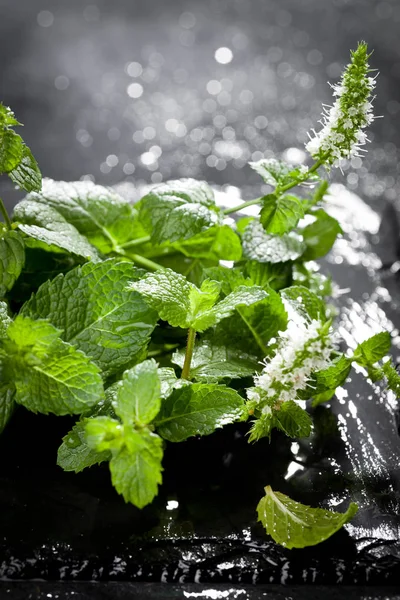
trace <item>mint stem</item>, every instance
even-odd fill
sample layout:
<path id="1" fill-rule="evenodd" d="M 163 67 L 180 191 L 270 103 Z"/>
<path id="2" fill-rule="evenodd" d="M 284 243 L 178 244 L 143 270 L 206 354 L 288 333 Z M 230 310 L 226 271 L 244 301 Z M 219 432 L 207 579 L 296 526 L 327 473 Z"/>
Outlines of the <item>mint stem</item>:
<path id="1" fill-rule="evenodd" d="M 128 256 L 136 263 L 148 269 L 153 271 L 156 270 L 161 270 L 165 268 L 161 265 L 149 259 L 137 254 L 133 254 Z"/>
<path id="2" fill-rule="evenodd" d="M 119 245 L 120 248 L 128 248 L 143 244 L 148 242 L 152 239 L 151 238 L 148 234 L 148 236 L 143 236 L 143 237 L 128 241 L 124 243 Z"/>
<path id="3" fill-rule="evenodd" d="M 243 203 L 232 208 L 228 208 L 223 211 L 223 215 L 228 215 L 234 213 L 243 209 L 249 206 L 255 205 L 260 203 L 263 198 L 262 197 L 247 201 Z M 297 186 L 302 181 L 296 181 L 289 184 L 279 189 L 279 195 Z M 308 170 L 308 174 L 314 172 L 322 165 L 323 161 L 320 160 L 315 162 L 313 166 Z"/>
<path id="4" fill-rule="evenodd" d="M 0 211 L 3 217 L 7 227 L 10 231 L 12 228 L 12 224 L 9 216 L 2 199 L 0 197 Z"/>
<path id="5" fill-rule="evenodd" d="M 184 363 L 181 378 L 189 380 L 191 362 L 193 353 L 195 340 L 196 336 L 196 331 L 190 327 L 188 331 L 188 336 L 186 350 Z"/>

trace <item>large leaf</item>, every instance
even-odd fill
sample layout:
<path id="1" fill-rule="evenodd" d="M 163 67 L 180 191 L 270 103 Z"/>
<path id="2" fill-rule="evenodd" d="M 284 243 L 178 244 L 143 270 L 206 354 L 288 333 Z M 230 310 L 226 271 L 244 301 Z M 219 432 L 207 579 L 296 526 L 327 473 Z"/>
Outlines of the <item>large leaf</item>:
<path id="1" fill-rule="evenodd" d="M 253 220 L 246 227 L 242 236 L 243 256 L 249 260 L 254 260 L 263 263 L 284 263 L 291 260 L 295 260 L 301 256 L 305 250 L 305 246 L 301 238 L 294 233 L 286 234 L 279 236 L 266 233 L 259 221 Z"/>
<path id="2" fill-rule="evenodd" d="M 190 378 L 205 383 L 214 383 L 226 379 L 233 379 L 251 376 L 260 367 L 256 359 L 242 352 L 235 351 L 226 346 L 214 344 L 212 340 L 206 340 L 200 344 L 195 346 L 191 362 L 190 373 Z M 174 353 L 171 361 L 183 368 L 185 356 L 185 351 L 181 350 Z"/>
<path id="3" fill-rule="evenodd" d="M 16 401 L 33 412 L 52 413 L 60 415 L 81 413 L 104 399 L 104 391 L 99 369 L 80 351 L 59 339 L 60 331 L 45 321 L 36 321 L 19 315 L 7 328 L 7 338 L 0 341 L 0 356 L 6 381 L 14 382 L 16 389 Z"/>
<path id="4" fill-rule="evenodd" d="M 316 220 L 305 228 L 302 233 L 304 241 L 307 247 L 303 257 L 304 261 L 315 260 L 324 256 L 330 251 L 338 235 L 343 232 L 337 220 L 330 216 L 322 208 L 312 213 Z"/>
<path id="5" fill-rule="evenodd" d="M 113 403 L 116 414 L 121 418 L 124 423 L 133 423 L 140 426 L 148 424 L 154 419 L 160 410 L 161 402 L 161 388 L 160 381 L 157 370 L 157 363 L 153 360 L 147 360 L 137 365 L 124 373 L 122 381 L 118 382 L 116 396 L 114 403 Z"/>
<path id="6" fill-rule="evenodd" d="M 103 253 L 108 253 L 118 248 L 118 246 L 135 237 L 135 230 L 138 226 L 137 222 L 138 218 L 136 209 L 112 189 L 97 185 L 90 181 L 64 182 L 44 178 L 41 193 L 31 193 L 26 200 L 51 208 L 56 211 L 58 215 L 85 237 Z"/>
<path id="7" fill-rule="evenodd" d="M 318 508 L 313 508 L 296 502 L 280 492 L 274 492 L 269 485 L 265 489 L 266 494 L 260 501 L 257 507 L 258 517 L 269 535 L 278 543 L 289 548 L 302 548 L 318 544 L 330 537 L 336 532 L 355 515 L 358 509 L 357 504 L 351 503 L 346 513 L 340 513 Z"/>
<path id="8" fill-rule="evenodd" d="M 140 509 L 151 502 L 158 492 L 158 486 L 162 481 L 162 468 L 161 463 L 163 455 L 163 443 L 160 437 L 143 428 L 139 431 L 131 431 L 129 438 L 129 444 L 123 447 L 119 452 L 114 454 L 110 462 L 110 467 L 112 482 L 118 493 L 122 495 L 126 502 L 130 502 Z"/>
<path id="9" fill-rule="evenodd" d="M 71 224 L 54 208 L 33 199 L 30 199 L 19 202 L 14 209 L 14 220 L 19 222 L 18 228 L 26 235 L 25 244 L 29 247 L 42 249 L 48 252 L 65 252 L 88 259 L 99 260 L 98 252 L 78 230 Z"/>
<path id="10" fill-rule="evenodd" d="M 290 400 L 285 402 L 281 405 L 279 410 L 275 411 L 274 416 L 274 424 L 290 437 L 296 438 L 307 437 L 310 435 L 312 427 L 312 421 L 308 413 L 292 400 Z"/>
<path id="11" fill-rule="evenodd" d="M 111 452 L 107 450 L 100 452 L 90 447 L 86 441 L 85 431 L 86 419 L 76 423 L 72 429 L 67 435 L 63 437 L 63 441 L 58 450 L 57 459 L 57 464 L 66 471 L 80 472 L 86 468 L 111 459 Z"/>
<path id="12" fill-rule="evenodd" d="M 114 258 L 100 263 L 88 263 L 50 281 L 45 282 L 26 304 L 22 308 L 21 314 L 34 318 L 49 319 L 53 325 L 63 330 L 62 336 L 64 340 L 74 345 L 91 357 L 103 372 L 104 376 L 108 376 L 141 359 L 157 320 L 157 315 L 145 302 L 140 295 L 127 289 L 128 283 L 139 278 L 143 274 L 130 264 Z"/>
<path id="13" fill-rule="evenodd" d="M 307 320 L 318 320 L 323 322 L 326 321 L 326 306 L 324 300 L 318 296 L 309 289 L 303 286 L 292 286 L 280 291 L 281 297 L 292 306 L 295 311 Z"/>
<path id="14" fill-rule="evenodd" d="M 25 262 L 25 249 L 21 234 L 16 231 L 9 231 L 3 228 L 0 223 L 0 298 L 4 296 L 13 286 L 21 272 Z"/>
<path id="15" fill-rule="evenodd" d="M 251 280 L 252 284 L 260 286 L 264 288 L 271 288 L 276 291 L 278 291 L 291 285 L 292 281 L 292 276 L 293 266 L 291 261 L 284 263 L 276 263 L 272 264 L 268 263 L 262 263 L 255 261 L 247 261 L 245 265 L 245 275 Z"/>
<path id="16" fill-rule="evenodd" d="M 190 257 L 212 260 L 225 260 L 240 261 L 242 254 L 241 242 L 238 235 L 227 225 L 216 225 L 182 242 L 175 242 L 174 247 L 187 256 Z"/>
<path id="17" fill-rule="evenodd" d="M 371 366 L 383 358 L 389 353 L 391 346 L 391 338 L 389 332 L 381 332 L 371 337 L 357 346 L 355 350 L 353 359 L 359 364 L 363 366 Z"/>
<path id="18" fill-rule="evenodd" d="M 219 211 L 215 204 L 214 193 L 207 183 L 190 179 L 171 181 L 153 188 L 139 203 L 140 213 L 140 218 L 146 230 L 150 233 L 153 243 L 158 244 L 165 242 L 175 242 L 181 240 L 186 240 L 214 225 L 220 221 Z"/>
<path id="19" fill-rule="evenodd" d="M 292 195 L 276 196 L 272 194 L 262 198 L 262 208 L 260 214 L 260 221 L 267 233 L 281 235 L 287 233 L 296 227 L 299 221 L 304 215 L 303 207 L 300 199 Z"/>
<path id="20" fill-rule="evenodd" d="M 180 442 L 192 436 L 211 434 L 214 430 L 237 420 L 241 417 L 244 404 L 243 400 L 235 390 L 214 384 L 192 384 L 179 389 L 175 389 L 172 393 L 163 403 L 155 424 L 158 433 L 165 439 L 172 442 Z"/>
<path id="21" fill-rule="evenodd" d="M 29 148 L 24 145 L 20 163 L 12 170 L 8 174 L 12 181 L 27 192 L 40 191 L 42 184 L 42 176 L 38 165 Z"/>

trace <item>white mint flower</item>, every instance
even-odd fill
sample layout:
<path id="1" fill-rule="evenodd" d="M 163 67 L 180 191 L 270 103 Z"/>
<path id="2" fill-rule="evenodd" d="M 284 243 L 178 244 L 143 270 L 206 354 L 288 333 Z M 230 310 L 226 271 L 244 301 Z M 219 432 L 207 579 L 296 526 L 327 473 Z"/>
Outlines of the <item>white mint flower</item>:
<path id="1" fill-rule="evenodd" d="M 332 86 L 334 95 L 336 99 L 332 107 L 324 106 L 321 123 L 323 127 L 319 132 L 312 130 L 312 135 L 308 133 L 310 140 L 306 145 L 307 150 L 315 160 L 330 166 L 335 166 L 342 159 L 358 156 L 362 146 L 368 141 L 363 129 L 372 123 L 375 118 L 372 111 L 371 95 L 375 85 L 375 79 L 367 75 L 371 72 L 368 62 L 367 46 L 363 41 L 351 55 L 351 61 L 345 70 L 339 84 Z"/>

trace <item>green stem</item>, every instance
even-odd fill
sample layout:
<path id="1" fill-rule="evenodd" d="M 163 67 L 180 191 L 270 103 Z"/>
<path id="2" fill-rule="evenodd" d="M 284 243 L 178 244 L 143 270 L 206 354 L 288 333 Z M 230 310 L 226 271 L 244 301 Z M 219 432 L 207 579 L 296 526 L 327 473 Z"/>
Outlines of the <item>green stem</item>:
<path id="1" fill-rule="evenodd" d="M 150 236 L 146 236 L 132 240 L 129 241 L 119 245 L 120 248 L 128 248 L 143 244 L 148 242 L 152 239 L 151 238 Z"/>
<path id="2" fill-rule="evenodd" d="M 181 378 L 189 380 L 191 362 L 193 353 L 195 340 L 196 336 L 196 331 L 190 327 L 188 331 L 188 336 L 186 350 L 184 363 Z"/>
<path id="3" fill-rule="evenodd" d="M 223 211 L 224 215 L 228 215 L 235 212 L 239 211 L 249 206 L 258 204 L 262 201 L 262 197 L 247 201 L 243 203 L 232 208 L 228 208 Z M 295 181 L 279 189 L 279 195 L 297 186 L 301 182 Z M 319 160 L 320 161 L 315 162 L 313 166 L 308 170 L 308 174 L 314 172 L 322 165 L 323 161 Z"/>
<path id="4" fill-rule="evenodd" d="M 161 270 L 165 268 L 161 265 L 147 258 L 137 254 L 130 254 L 129 257 L 134 262 L 152 271 Z"/>
<path id="5" fill-rule="evenodd" d="M 0 211 L 4 219 L 6 225 L 9 230 L 13 229 L 12 228 L 12 224 L 9 216 L 2 199 L 0 197 Z"/>

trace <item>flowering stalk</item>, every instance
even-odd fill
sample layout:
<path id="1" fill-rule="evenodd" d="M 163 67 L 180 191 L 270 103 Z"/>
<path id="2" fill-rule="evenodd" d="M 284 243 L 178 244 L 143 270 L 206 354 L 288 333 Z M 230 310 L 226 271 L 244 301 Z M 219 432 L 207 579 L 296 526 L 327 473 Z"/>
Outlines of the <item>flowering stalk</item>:
<path id="1" fill-rule="evenodd" d="M 375 79 L 367 75 L 371 72 L 368 62 L 367 43 L 361 42 L 355 51 L 351 52 L 351 61 L 345 70 L 339 84 L 332 86 L 334 95 L 336 99 L 332 107 L 324 107 L 321 122 L 323 126 L 319 132 L 313 131 L 313 136 L 309 134 L 310 140 L 306 145 L 307 150 L 315 160 L 323 162 L 327 166 L 336 166 L 340 160 L 358 156 L 360 151 L 366 151 L 359 148 L 366 144 L 367 138 L 363 129 L 373 122 L 372 103 L 371 95 L 375 85 Z"/>
<path id="2" fill-rule="evenodd" d="M 276 351 L 273 357 L 264 359 L 264 367 L 260 375 L 255 376 L 254 380 L 255 386 L 247 390 L 247 409 L 249 414 L 253 414 L 257 419 L 253 424 L 250 436 L 250 442 L 269 435 L 274 426 L 281 427 L 275 418 L 284 403 L 299 400 L 299 392 L 308 386 L 312 373 L 325 369 L 330 365 L 330 358 L 333 348 L 333 338 L 330 333 L 330 323 L 322 323 L 316 319 L 308 323 L 299 319 L 289 321 L 287 330 L 280 333 Z"/>

